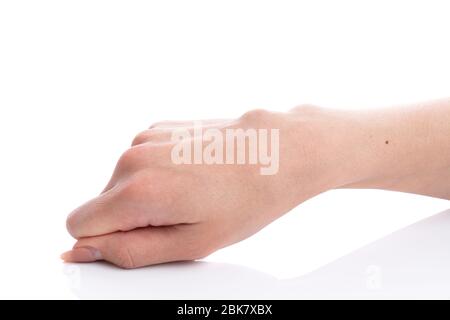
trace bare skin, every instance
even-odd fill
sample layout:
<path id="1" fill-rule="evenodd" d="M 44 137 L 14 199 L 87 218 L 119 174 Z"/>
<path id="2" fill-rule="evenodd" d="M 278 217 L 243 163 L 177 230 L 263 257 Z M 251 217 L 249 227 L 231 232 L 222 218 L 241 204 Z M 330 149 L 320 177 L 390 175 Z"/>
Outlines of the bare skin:
<path id="1" fill-rule="evenodd" d="M 204 165 L 174 164 L 169 157 L 174 144 L 171 140 L 171 132 L 175 128 L 192 126 L 192 122 L 168 122 L 158 123 L 136 136 L 130 149 L 126 150 L 119 160 L 111 179 L 102 193 L 72 212 L 67 221 L 68 230 L 77 241 L 73 249 L 63 254 L 62 258 L 69 262 L 86 262 L 105 260 L 124 268 L 133 268 L 173 261 L 200 259 L 221 248 L 245 239 L 306 200 L 329 189 L 342 188 L 376 188 L 421 194 L 450 200 L 450 99 L 409 106 L 360 112 L 335 110 L 306 105 L 298 107 L 286 113 L 277 113 L 261 110 L 251 111 L 234 120 L 212 120 L 203 122 L 205 127 L 223 130 L 227 128 L 280 128 L 280 151 L 279 172 L 274 175 L 261 175 L 255 165 Z"/>

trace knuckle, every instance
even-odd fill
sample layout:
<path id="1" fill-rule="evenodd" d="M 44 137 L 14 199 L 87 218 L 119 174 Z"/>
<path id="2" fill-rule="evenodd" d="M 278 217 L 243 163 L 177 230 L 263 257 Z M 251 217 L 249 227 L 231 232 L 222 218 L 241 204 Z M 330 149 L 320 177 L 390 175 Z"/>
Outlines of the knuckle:
<path id="1" fill-rule="evenodd" d="M 142 144 L 148 141 L 149 135 L 149 131 L 147 130 L 145 130 L 136 135 L 132 141 L 132 146 L 136 146 L 137 145 Z"/>
<path id="2" fill-rule="evenodd" d="M 131 168 L 135 167 L 137 163 L 139 163 L 142 156 L 142 149 L 137 146 L 136 146 L 126 150 L 120 157 L 118 162 L 118 166 L 122 168 Z"/>
<path id="3" fill-rule="evenodd" d="M 320 109 L 317 105 L 309 104 L 301 104 L 291 109 L 291 111 L 296 112 L 298 112 L 307 115 L 311 115 L 317 113 Z"/>
<path id="4" fill-rule="evenodd" d="M 78 233 L 76 229 L 75 218 L 75 212 L 73 212 L 67 217 L 66 222 L 66 228 L 70 235 L 76 239 L 78 238 Z"/>
<path id="5" fill-rule="evenodd" d="M 242 120 L 246 120 L 255 122 L 259 122 L 264 121 L 267 117 L 269 113 L 270 112 L 264 109 L 258 109 L 260 108 L 252 110 L 251 110 L 243 114 L 241 117 Z"/>
<path id="6" fill-rule="evenodd" d="M 154 123 L 148 128 L 151 129 L 157 128 L 162 126 L 166 126 L 170 125 L 171 122 L 169 121 L 159 121 Z"/>
<path id="7" fill-rule="evenodd" d="M 155 142 L 159 141 L 163 141 L 168 138 L 170 132 L 164 131 L 166 130 L 154 129 L 149 129 L 140 133 L 134 138 L 132 142 L 132 146 L 136 146 L 149 142 L 155 141 Z"/>

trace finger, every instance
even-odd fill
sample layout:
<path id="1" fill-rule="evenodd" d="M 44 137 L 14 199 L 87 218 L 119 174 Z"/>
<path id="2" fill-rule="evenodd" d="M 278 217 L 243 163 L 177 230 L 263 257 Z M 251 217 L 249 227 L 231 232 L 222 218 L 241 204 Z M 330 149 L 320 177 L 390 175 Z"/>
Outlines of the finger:
<path id="1" fill-rule="evenodd" d="M 110 188 L 110 190 L 89 201 L 72 211 L 67 218 L 66 225 L 68 232 L 76 239 L 83 237 L 96 235 L 106 233 L 113 232 L 117 230 L 123 230 L 127 229 L 126 222 L 129 219 L 121 222 L 120 218 L 122 215 L 122 205 L 116 198 L 116 190 Z"/>
<path id="2" fill-rule="evenodd" d="M 84 237 L 96 236 L 118 231 L 126 231 L 151 225 L 155 226 L 168 225 L 187 222 L 188 221 L 178 221 L 179 216 L 169 213 L 164 197 L 158 196 L 152 185 L 148 185 L 143 180 L 140 185 L 135 183 L 126 183 L 118 184 L 108 191 L 89 201 L 72 212 L 67 219 L 67 229 L 72 236 L 77 239 Z"/>
<path id="3" fill-rule="evenodd" d="M 131 147 L 138 145 L 149 142 L 158 142 L 171 141 L 172 129 L 163 129 L 157 128 L 159 129 L 151 129 L 145 130 L 136 135 L 132 141 Z"/>
<path id="4" fill-rule="evenodd" d="M 109 190 L 117 184 L 118 180 L 125 175 L 138 171 L 147 167 L 153 158 L 153 153 L 147 146 L 143 145 L 136 145 L 124 151 L 118 160 L 116 166 L 110 179 L 108 183 L 102 191 L 101 194 Z"/>
<path id="5" fill-rule="evenodd" d="M 120 232 L 94 237 L 80 239 L 75 245 L 74 249 L 62 254 L 61 258 L 67 262 L 91 262 L 99 260 L 105 260 L 123 268 L 135 268 L 150 265 L 174 261 L 192 260 L 200 258 L 208 254 L 201 246 L 197 246 L 196 231 L 194 225 L 176 225 L 178 226 L 158 227 L 151 227 L 143 228 L 126 232 Z"/>
<path id="6" fill-rule="evenodd" d="M 172 128 L 187 127 L 191 127 L 196 123 L 200 123 L 203 125 L 212 125 L 222 123 L 229 121 L 229 119 L 211 119 L 207 120 L 202 120 L 180 121 L 164 121 L 155 123 L 150 126 L 149 129 L 160 128 Z"/>
<path id="7" fill-rule="evenodd" d="M 113 188 L 116 183 L 116 179 L 117 180 L 113 172 L 113 174 L 107 184 L 101 192 L 100 195 L 108 191 Z"/>
<path id="8" fill-rule="evenodd" d="M 202 129 L 215 128 L 220 129 L 231 123 L 231 121 L 226 119 L 216 119 L 214 120 L 209 120 L 193 122 L 194 121 L 182 122 L 165 122 L 158 124 L 153 125 L 148 129 L 143 131 L 136 135 L 132 142 L 131 146 L 134 146 L 150 142 L 157 143 L 162 143 L 171 141 L 173 131 L 179 129 L 186 129 L 192 137 L 194 134 L 194 127 L 197 126 L 201 127 Z"/>

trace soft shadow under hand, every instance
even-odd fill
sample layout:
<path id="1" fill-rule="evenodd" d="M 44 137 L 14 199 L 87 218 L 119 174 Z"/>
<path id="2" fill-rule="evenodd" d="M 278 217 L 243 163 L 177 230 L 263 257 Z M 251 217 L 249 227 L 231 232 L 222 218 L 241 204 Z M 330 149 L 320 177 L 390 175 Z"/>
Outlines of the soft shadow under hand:
<path id="1" fill-rule="evenodd" d="M 450 210 L 441 213 L 407 227 L 357 250 L 306 275 L 292 279 L 280 280 L 268 274 L 242 266 L 211 262 L 190 262 L 165 264 L 132 270 L 124 270 L 105 263 L 79 264 L 65 264 L 64 271 L 69 279 L 73 292 L 81 299 L 105 299 L 109 298 L 134 299 L 277 299 L 322 298 L 448 298 L 450 294 L 450 254 Z"/>

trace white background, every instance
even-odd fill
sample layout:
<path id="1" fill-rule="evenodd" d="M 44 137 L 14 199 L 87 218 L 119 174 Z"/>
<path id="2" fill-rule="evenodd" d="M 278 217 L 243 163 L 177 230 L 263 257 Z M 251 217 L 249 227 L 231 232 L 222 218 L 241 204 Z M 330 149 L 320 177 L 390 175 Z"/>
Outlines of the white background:
<path id="1" fill-rule="evenodd" d="M 63 265 L 58 255 L 71 247 L 73 241 L 65 230 L 65 217 L 75 207 L 97 194 L 107 181 L 118 157 L 129 145 L 134 135 L 158 120 L 236 117 L 245 111 L 256 107 L 282 111 L 305 102 L 338 108 L 370 108 L 414 102 L 448 96 L 450 80 L 450 5 L 443 1 L 110 1 L 0 1 L 0 298 L 53 298 L 128 297 L 146 298 L 195 297 L 284 297 L 292 284 L 287 279 L 296 278 L 406 225 L 449 208 L 449 202 L 420 196 L 368 190 L 343 190 L 328 192 L 303 204 L 249 240 L 218 252 L 199 264 L 173 264 L 131 271 L 119 270 L 105 264 Z M 281 282 L 288 285 L 286 290 L 276 290 Z M 421 295 L 418 287 L 406 285 L 409 289 Z"/>

